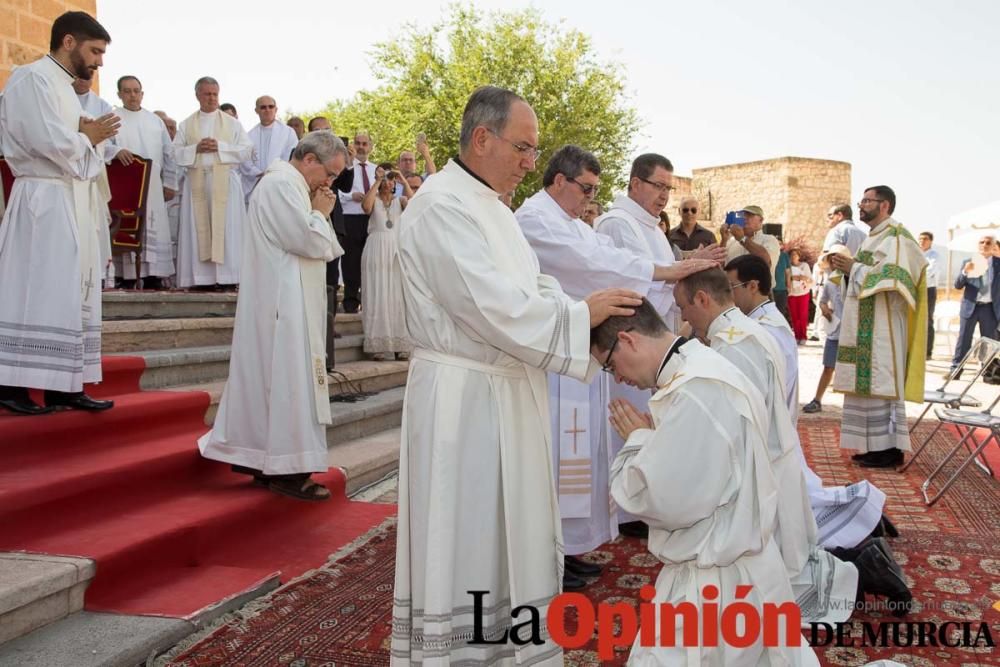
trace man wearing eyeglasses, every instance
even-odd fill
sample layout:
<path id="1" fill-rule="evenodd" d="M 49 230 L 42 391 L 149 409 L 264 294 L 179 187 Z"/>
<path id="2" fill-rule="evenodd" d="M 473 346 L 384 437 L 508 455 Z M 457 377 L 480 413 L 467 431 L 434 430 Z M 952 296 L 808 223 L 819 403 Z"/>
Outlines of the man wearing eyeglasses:
<path id="1" fill-rule="evenodd" d="M 697 199 L 690 197 L 686 197 L 680 203 L 681 223 L 672 229 L 669 235 L 670 242 L 676 245 L 687 256 L 692 252 L 702 247 L 706 247 L 718 243 L 715 234 L 697 223 L 699 207 Z"/>
<path id="2" fill-rule="evenodd" d="M 524 202 L 515 215 L 525 236 L 538 258 L 541 272 L 554 277 L 569 296 L 582 301 L 592 292 L 618 286 L 646 295 L 656 282 L 677 280 L 692 272 L 713 266 L 710 260 L 692 260 L 665 267 L 612 244 L 610 237 L 595 232 L 580 219 L 600 185 L 601 166 L 594 154 L 569 144 L 556 151 L 549 160 L 543 179 L 543 189 Z M 600 574 L 600 567 L 576 558 L 617 537 L 617 514 L 609 510 L 608 475 L 612 454 L 609 444 L 606 406 L 609 401 L 607 375 L 587 383 L 550 372 L 549 392 L 553 434 L 553 451 L 566 557 L 566 569 L 563 581 L 564 590 L 582 589 L 586 578 Z"/>
<path id="3" fill-rule="evenodd" d="M 980 335 L 992 339 L 997 339 L 997 325 L 1000 320 L 1000 259 L 993 255 L 995 240 L 992 235 L 986 234 L 979 240 L 978 247 L 981 258 L 964 260 L 954 284 L 955 289 L 963 290 L 960 312 L 960 329 L 951 368 L 956 369 L 970 349 L 975 329 L 978 323 Z"/>
<path id="4" fill-rule="evenodd" d="M 718 603 L 723 607 L 734 601 L 737 584 L 754 588 L 753 604 L 781 603 L 795 600 L 775 537 L 775 518 L 781 490 L 768 462 L 766 412 L 760 392 L 734 365 L 698 341 L 675 337 L 647 300 L 631 318 L 611 317 L 591 333 L 593 354 L 627 383 L 656 393 L 640 406 L 617 400 L 611 407 L 611 424 L 628 443 L 613 463 L 611 495 L 622 506 L 650 523 L 649 552 L 665 564 L 656 579 L 655 607 L 661 602 L 698 604 L 698 593 L 705 583 L 721 584 Z M 642 633 L 655 634 L 655 641 L 641 643 L 637 637 L 629 664 L 688 665 L 818 664 L 810 647 L 789 648 L 784 637 L 771 649 L 759 641 L 739 649 L 725 645 L 682 648 L 681 625 L 654 621 L 650 629 L 643 620 Z"/>
<path id="5" fill-rule="evenodd" d="M 558 500 L 553 483 L 547 372 L 566 374 L 582 381 L 594 378 L 599 366 L 590 355 L 589 330 L 611 315 L 631 315 L 641 301 L 637 293 L 622 289 L 603 290 L 577 302 L 564 293 L 555 279 L 540 272 L 538 260 L 500 195 L 514 190 L 534 167 L 539 154 L 538 120 L 530 105 L 512 91 L 485 85 L 471 94 L 462 116 L 458 156 L 422 186 L 402 215 L 399 226 L 399 252 L 408 334 L 415 344 L 406 387 L 400 454 L 399 515 L 393 611 L 392 665 L 410 665 L 428 660 L 438 664 L 504 664 L 563 665 L 561 648 L 546 635 L 533 642 L 524 623 L 510 617 L 522 605 L 532 605 L 543 618 L 551 601 L 560 591 L 564 565 Z M 493 629 L 505 639 L 474 644 L 457 629 L 475 625 Z M 470 591 L 487 591 L 476 601 Z"/>
<path id="6" fill-rule="evenodd" d="M 926 260 L 913 235 L 891 216 L 895 208 L 896 196 L 891 188 L 881 185 L 866 189 L 858 206 L 860 219 L 870 227 L 869 235 L 854 258 L 836 254 L 829 256 L 831 266 L 842 275 L 831 276 L 845 283 L 844 303 L 833 389 L 845 394 L 841 434 L 841 447 L 860 451 L 852 457 L 863 466 L 881 468 L 899 465 L 910 445 L 904 400 L 923 402 L 927 327 Z"/>
<path id="7" fill-rule="evenodd" d="M 262 96 L 256 100 L 255 110 L 260 122 L 247 133 L 254 146 L 252 159 L 242 164 L 241 171 L 246 202 L 249 202 L 250 195 L 256 184 L 268 167 L 275 159 L 288 160 L 292 151 L 298 143 L 298 138 L 294 130 L 277 119 L 277 107 L 274 97 Z"/>
<path id="8" fill-rule="evenodd" d="M 659 228 L 660 214 L 668 203 L 672 185 L 674 168 L 670 160 L 660 154 L 648 153 L 637 156 L 632 164 L 627 193 L 617 196 L 609 210 L 595 222 L 595 230 L 610 237 L 614 245 L 659 266 L 669 267 L 674 264 L 675 259 L 667 237 Z M 670 312 L 674 307 L 673 282 L 655 283 L 645 295 L 668 324 L 676 320 Z M 617 384 L 612 387 L 612 398 L 622 398 L 638 404 L 649 396 L 636 389 Z M 648 528 L 623 513 L 622 533 L 630 536 L 645 537 Z M 691 256 L 698 258 L 707 258 L 722 262 L 726 253 L 714 243 Z M 612 455 L 616 454 L 625 443 L 620 437 L 612 433 Z"/>
<path id="9" fill-rule="evenodd" d="M 803 621 L 843 622 L 850 616 L 857 590 L 858 570 L 819 547 L 817 526 L 807 489 L 800 443 L 788 409 L 786 397 L 786 361 L 779 344 L 761 323 L 744 314 L 735 304 L 733 285 L 743 288 L 719 268 L 694 274 L 680 281 L 675 291 L 684 319 L 689 322 L 697 335 L 741 371 L 764 399 L 763 420 L 767 426 L 766 435 L 768 457 L 778 488 L 777 523 L 775 538 L 797 599 L 817 602 L 801 606 Z M 893 591 L 901 597 L 906 594 L 901 590 Z"/>

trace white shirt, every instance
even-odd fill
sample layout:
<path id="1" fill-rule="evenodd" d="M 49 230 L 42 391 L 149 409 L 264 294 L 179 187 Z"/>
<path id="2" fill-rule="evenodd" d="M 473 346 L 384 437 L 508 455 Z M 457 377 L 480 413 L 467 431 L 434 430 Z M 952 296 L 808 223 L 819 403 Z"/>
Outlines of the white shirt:
<path id="1" fill-rule="evenodd" d="M 339 193 L 344 215 L 364 215 L 361 201 L 354 202 L 351 197 L 351 193 L 358 192 L 365 196 L 364 180 L 362 172 L 361 162 L 357 159 L 354 159 L 352 167 L 354 170 L 354 178 L 351 191 L 347 192 L 341 191 Z M 376 166 L 370 161 L 366 161 L 364 169 L 369 175 L 368 183 L 370 188 L 375 182 L 375 174 Z"/>
<path id="2" fill-rule="evenodd" d="M 939 278 L 938 273 L 938 264 L 940 257 L 937 251 L 932 248 L 923 253 L 928 262 L 926 272 L 927 288 L 937 288 Z"/>

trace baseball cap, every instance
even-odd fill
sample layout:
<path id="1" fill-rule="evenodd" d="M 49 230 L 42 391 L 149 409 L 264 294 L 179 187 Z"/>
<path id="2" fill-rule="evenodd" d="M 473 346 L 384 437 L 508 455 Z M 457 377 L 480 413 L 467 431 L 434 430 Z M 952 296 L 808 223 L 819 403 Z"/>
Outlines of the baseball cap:
<path id="1" fill-rule="evenodd" d="M 759 216 L 762 218 L 764 217 L 764 211 L 759 207 L 754 205 L 750 205 L 745 207 L 740 211 L 748 213 Z"/>

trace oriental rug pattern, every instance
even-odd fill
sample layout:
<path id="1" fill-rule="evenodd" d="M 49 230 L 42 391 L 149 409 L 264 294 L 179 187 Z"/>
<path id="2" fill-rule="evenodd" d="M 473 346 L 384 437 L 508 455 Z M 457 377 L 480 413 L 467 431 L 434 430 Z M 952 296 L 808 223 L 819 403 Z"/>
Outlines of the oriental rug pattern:
<path id="1" fill-rule="evenodd" d="M 287 665 L 293 667 L 388 665 L 393 575 L 395 524 L 390 519 L 325 567 L 288 584 L 163 664 L 183 667 Z M 941 433 L 925 456 L 902 476 L 894 471 L 876 471 L 868 477 L 888 494 L 888 510 L 903 534 L 890 543 L 905 571 L 918 604 L 909 620 L 940 623 L 946 621 L 988 623 L 994 640 L 1000 639 L 1000 613 L 992 607 L 1000 598 L 1000 484 L 977 470 L 966 470 L 961 479 L 934 508 L 925 508 L 919 489 L 932 461 L 937 461 L 954 436 Z M 862 645 L 862 623 L 893 620 L 876 609 L 854 615 L 852 629 L 855 646 L 823 646 L 816 649 L 822 665 L 852 667 L 885 657 L 918 667 L 955 666 L 1000 666 L 998 649 L 947 648 L 938 646 L 882 648 Z M 660 566 L 639 539 L 621 539 L 587 555 L 586 559 L 605 566 L 602 576 L 583 591 L 593 602 L 636 602 L 640 586 L 654 582 Z M 839 425 L 835 420 L 810 419 L 799 424 L 806 455 L 816 471 L 828 484 L 854 482 L 864 474 L 838 447 Z M 566 665 L 624 665 L 628 648 L 617 649 L 612 660 L 600 660 L 594 639 L 585 648 L 566 652 Z M 567 622 L 570 629 L 576 624 L 571 610 Z"/>

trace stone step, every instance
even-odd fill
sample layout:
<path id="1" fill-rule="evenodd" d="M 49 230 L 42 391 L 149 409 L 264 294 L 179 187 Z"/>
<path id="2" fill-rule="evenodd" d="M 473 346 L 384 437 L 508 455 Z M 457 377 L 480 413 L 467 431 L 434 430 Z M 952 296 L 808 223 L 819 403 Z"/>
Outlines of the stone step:
<path id="1" fill-rule="evenodd" d="M 94 562 L 90 559 L 55 556 L 17 552 L 0 553 L 0 645 L 83 609 L 84 592 L 95 574 Z"/>
<path id="2" fill-rule="evenodd" d="M 225 317 L 233 317 L 236 311 L 237 293 L 112 290 L 102 293 L 102 314 L 105 321 L 118 320 Z"/>
<path id="3" fill-rule="evenodd" d="M 349 496 L 361 489 L 382 479 L 398 470 L 400 446 L 401 429 L 396 427 L 358 438 L 342 442 L 329 450 L 328 460 L 329 466 L 340 468 L 347 478 L 347 492 Z"/>
<path id="4" fill-rule="evenodd" d="M 183 348 L 190 348 L 231 345 L 235 317 L 201 317 L 197 318 L 178 318 L 104 321 L 102 336 L 102 354 L 132 354 L 156 350 L 179 350 Z M 334 343 L 337 350 L 344 349 L 347 356 L 337 355 L 337 361 L 350 361 L 360 358 L 363 341 L 360 314 L 337 314 L 337 332 L 342 335 Z M 345 350 L 352 347 L 359 347 L 357 355 L 353 356 Z"/>
<path id="5" fill-rule="evenodd" d="M 228 377 L 231 349 L 231 345 L 211 345 L 206 346 L 172 349 L 150 350 L 125 353 L 120 352 L 109 355 L 140 356 L 145 359 L 146 369 L 141 378 L 140 385 L 143 390 L 151 390 L 223 380 Z M 335 342 L 338 371 L 344 368 L 351 369 L 364 355 L 357 348 L 357 338 L 343 337 Z M 386 363 L 402 363 L 403 381 L 405 382 L 406 362 L 382 362 Z M 356 336 L 359 334 L 350 334 L 346 336 Z M 386 386 L 377 386 L 376 390 Z"/>
<path id="6" fill-rule="evenodd" d="M 163 291 L 108 290 L 102 294 L 102 311 L 104 320 L 182 318 L 231 317 L 236 313 L 237 293 L 230 293 Z M 342 289 L 338 294 L 338 303 L 342 298 Z"/>
<path id="7" fill-rule="evenodd" d="M 393 386 L 357 402 L 331 402 L 332 423 L 327 427 L 327 440 L 328 448 L 332 449 L 343 443 L 397 427 L 401 424 L 404 386 Z M 171 388 L 177 391 L 206 391 L 210 396 L 210 405 L 205 416 L 205 425 L 210 426 L 214 423 L 225 382 L 214 382 Z M 371 363 L 388 363 L 397 364 L 406 362 L 367 362 Z M 331 386 L 331 394 L 339 393 Z"/>

